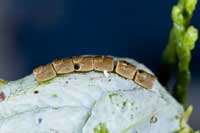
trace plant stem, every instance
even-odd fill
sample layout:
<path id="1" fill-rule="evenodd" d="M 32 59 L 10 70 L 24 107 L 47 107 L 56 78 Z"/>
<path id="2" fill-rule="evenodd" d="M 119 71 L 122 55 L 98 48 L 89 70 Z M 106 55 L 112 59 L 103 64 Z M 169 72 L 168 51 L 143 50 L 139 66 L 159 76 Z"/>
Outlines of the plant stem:
<path id="1" fill-rule="evenodd" d="M 173 89 L 173 95 L 181 104 L 185 104 L 187 100 L 187 88 L 189 87 L 190 79 L 190 67 L 189 69 L 191 58 L 191 51 L 194 49 L 195 45 L 196 40 L 197 42 L 198 36 L 198 30 L 196 29 L 192 26 L 190 26 L 190 21 L 191 19 L 197 3 L 197 0 L 179 0 L 178 4 L 173 7 L 172 12 L 173 27 L 170 33 L 169 40 L 168 44 L 163 54 L 162 61 L 162 71 L 160 78 L 163 85 L 167 86 L 169 80 L 172 74 L 174 68 L 178 65 L 177 69 L 178 68 L 176 76 L 176 81 L 175 85 Z M 178 61 L 178 64 L 175 63 Z"/>

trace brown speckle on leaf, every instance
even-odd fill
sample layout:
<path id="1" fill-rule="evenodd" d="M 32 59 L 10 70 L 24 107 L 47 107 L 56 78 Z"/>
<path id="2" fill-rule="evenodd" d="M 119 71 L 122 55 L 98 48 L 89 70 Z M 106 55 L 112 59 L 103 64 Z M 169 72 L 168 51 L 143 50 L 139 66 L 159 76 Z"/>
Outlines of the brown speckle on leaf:
<path id="1" fill-rule="evenodd" d="M 42 118 L 38 118 L 38 123 L 41 124 L 42 122 Z"/>
<path id="2" fill-rule="evenodd" d="M 150 122 L 151 124 L 156 123 L 158 119 L 157 116 L 152 116 L 150 120 Z"/>
<path id="3" fill-rule="evenodd" d="M 6 98 L 4 93 L 2 92 L 0 92 L 0 102 L 4 101 L 5 99 Z"/>
<path id="4" fill-rule="evenodd" d="M 40 91 L 36 90 L 35 89 L 34 94 L 38 94 L 39 92 Z"/>

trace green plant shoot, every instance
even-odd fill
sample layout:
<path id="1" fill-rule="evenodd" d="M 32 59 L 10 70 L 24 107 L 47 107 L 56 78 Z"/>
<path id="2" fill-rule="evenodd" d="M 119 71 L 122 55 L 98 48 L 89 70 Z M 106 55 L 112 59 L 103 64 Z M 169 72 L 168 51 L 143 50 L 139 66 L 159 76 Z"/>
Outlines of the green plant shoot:
<path id="1" fill-rule="evenodd" d="M 94 133 L 109 133 L 109 132 L 105 124 L 103 123 L 99 123 L 94 129 Z"/>
<path id="2" fill-rule="evenodd" d="M 167 77 L 162 82 L 165 86 L 167 82 L 168 82 L 174 66 L 177 66 L 178 70 L 177 71 L 176 77 L 176 81 L 175 85 L 173 89 L 173 94 L 174 96 L 180 103 L 185 104 L 187 100 L 187 88 L 189 87 L 190 79 L 190 70 L 191 52 L 194 48 L 196 42 L 198 38 L 198 30 L 189 24 L 191 19 L 197 3 L 197 0 L 179 0 L 178 4 L 173 7 L 172 12 L 173 27 L 171 30 L 168 44 L 164 52 L 162 60 L 162 65 L 166 67 L 165 70 L 167 74 L 168 75 L 162 75 Z M 175 63 L 178 61 L 178 64 Z"/>

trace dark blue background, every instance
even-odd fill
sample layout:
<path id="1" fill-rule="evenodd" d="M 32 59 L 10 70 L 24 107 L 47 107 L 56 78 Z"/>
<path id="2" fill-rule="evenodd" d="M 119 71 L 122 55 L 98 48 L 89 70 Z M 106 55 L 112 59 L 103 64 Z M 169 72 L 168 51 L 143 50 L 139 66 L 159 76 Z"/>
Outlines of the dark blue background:
<path id="1" fill-rule="evenodd" d="M 162 52 L 167 44 L 169 31 L 172 26 L 171 17 L 170 19 L 172 5 L 176 3 L 176 0 L 140 0 L 142 1 L 136 0 L 101 0 L 97 1 L 93 0 L 16 0 L 18 1 L 10 0 L 10 2 L 6 5 L 10 8 L 6 8 L 8 24 L 6 24 L 10 33 L 7 35 L 12 41 L 9 46 L 6 47 L 0 61 L 4 64 L 0 72 L 1 77 L 7 79 L 16 79 L 31 73 L 33 68 L 39 65 L 48 63 L 54 59 L 71 56 L 86 54 L 106 54 L 117 56 L 130 57 L 142 62 L 152 69 L 155 72 L 159 65 Z M 189 103 L 194 103 L 195 109 L 192 120 L 192 125 L 196 128 L 200 127 L 200 105 L 199 103 L 200 99 L 198 95 L 200 95 L 200 70 L 199 72 L 200 64 L 199 59 L 200 46 L 198 42 L 194 51 L 193 52 L 193 58 L 191 66 L 193 78 L 191 87 L 190 88 L 190 99 Z M 199 2 L 192 21 L 192 23 L 200 30 L 200 4 Z M 21 65 L 13 63 L 12 62 L 22 63 Z M 8 53 L 14 51 L 15 54 L 10 54 Z"/>

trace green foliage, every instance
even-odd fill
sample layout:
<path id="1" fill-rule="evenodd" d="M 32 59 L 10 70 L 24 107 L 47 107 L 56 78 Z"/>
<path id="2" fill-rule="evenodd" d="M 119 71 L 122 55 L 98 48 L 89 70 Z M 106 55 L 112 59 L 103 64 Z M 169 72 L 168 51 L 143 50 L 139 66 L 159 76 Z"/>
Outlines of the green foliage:
<path id="1" fill-rule="evenodd" d="M 197 0 L 179 0 L 178 4 L 173 7 L 172 12 L 173 27 L 170 33 L 169 41 L 163 55 L 162 62 L 166 68 L 165 69 L 168 74 L 169 75 L 164 75 L 162 76 L 167 76 L 167 78 L 165 78 L 164 85 L 166 85 L 167 81 L 168 81 L 174 67 L 175 66 L 177 65 L 178 70 L 177 71 L 176 82 L 173 90 L 173 94 L 174 96 L 180 103 L 185 104 L 187 100 L 187 88 L 189 87 L 190 79 L 190 70 L 191 52 L 194 48 L 196 42 L 198 38 L 198 30 L 189 24 L 191 19 L 197 3 Z M 176 64 L 176 63 L 178 59 L 178 64 Z"/>
<path id="2" fill-rule="evenodd" d="M 194 108 L 190 105 L 181 116 L 180 119 L 180 130 L 176 132 L 179 133 L 200 133 L 200 131 L 194 131 L 187 123 L 192 113 L 193 109 Z"/>
<path id="3" fill-rule="evenodd" d="M 99 123 L 94 129 L 94 133 L 109 133 L 109 132 L 105 124 L 106 123 Z"/>
<path id="4" fill-rule="evenodd" d="M 7 81 L 0 79 L 0 87 L 6 84 L 8 81 Z"/>

